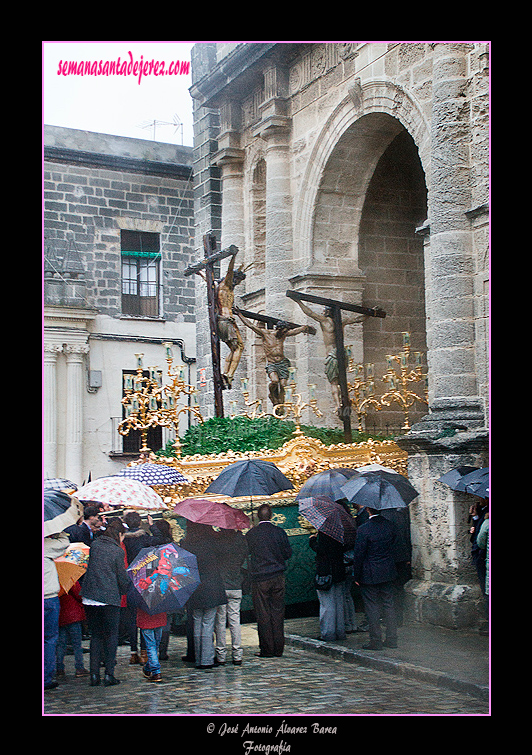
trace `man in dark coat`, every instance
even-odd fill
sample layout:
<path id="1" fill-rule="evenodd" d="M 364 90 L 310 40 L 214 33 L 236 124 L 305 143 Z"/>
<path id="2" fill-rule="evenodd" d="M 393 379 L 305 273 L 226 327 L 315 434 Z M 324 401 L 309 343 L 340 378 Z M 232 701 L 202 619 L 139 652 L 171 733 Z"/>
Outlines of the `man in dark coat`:
<path id="1" fill-rule="evenodd" d="M 89 546 L 91 545 L 95 535 L 105 525 L 104 508 L 102 504 L 95 502 L 84 502 L 84 514 L 82 522 L 70 526 L 65 529 L 71 543 L 78 542 L 82 542 Z"/>
<path id="2" fill-rule="evenodd" d="M 397 534 L 395 524 L 387 520 L 376 511 L 368 508 L 369 520 L 358 529 L 354 549 L 354 581 L 360 585 L 366 614 L 369 625 L 370 642 L 363 649 L 382 650 L 383 646 L 390 647 L 397 647 L 397 623 L 395 610 L 393 585 L 398 575 L 394 558 L 394 551 Z M 383 618 L 386 631 L 386 638 L 383 644 L 380 623 L 381 614 Z"/>
<path id="3" fill-rule="evenodd" d="M 251 565 L 252 591 L 253 604 L 257 620 L 260 650 L 259 657 L 281 657 L 284 649 L 285 576 L 286 562 L 293 552 L 285 531 L 271 522 L 271 507 L 266 503 L 258 508 L 258 525 L 246 533 Z"/>

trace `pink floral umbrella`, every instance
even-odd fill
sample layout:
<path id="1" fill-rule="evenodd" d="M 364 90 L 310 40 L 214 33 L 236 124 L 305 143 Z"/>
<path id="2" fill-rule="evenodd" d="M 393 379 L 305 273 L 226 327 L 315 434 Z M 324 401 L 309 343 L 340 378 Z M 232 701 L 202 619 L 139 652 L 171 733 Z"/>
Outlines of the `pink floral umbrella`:
<path id="1" fill-rule="evenodd" d="M 96 501 L 114 507 L 150 510 L 168 509 L 163 500 L 151 487 L 138 481 L 116 476 L 103 477 L 86 484 L 76 492 L 77 499 Z"/>

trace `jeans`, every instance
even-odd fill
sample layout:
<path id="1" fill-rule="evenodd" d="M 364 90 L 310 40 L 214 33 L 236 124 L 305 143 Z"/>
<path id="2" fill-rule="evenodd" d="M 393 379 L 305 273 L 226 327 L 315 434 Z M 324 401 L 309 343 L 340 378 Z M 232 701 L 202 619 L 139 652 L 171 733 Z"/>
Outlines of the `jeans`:
<path id="1" fill-rule="evenodd" d="M 105 674 L 112 676 L 116 662 L 116 654 L 118 643 L 118 639 L 120 612 L 120 607 L 111 605 L 99 606 L 84 605 L 91 635 L 90 646 L 90 673 L 99 677 L 101 661 L 105 663 Z"/>
<path id="2" fill-rule="evenodd" d="M 327 641 L 341 640 L 345 639 L 345 617 L 344 610 L 345 588 L 345 583 L 343 582 L 333 583 L 330 589 L 326 591 L 321 590 L 317 590 L 320 607 L 320 616 L 319 618 L 321 639 Z"/>
<path id="3" fill-rule="evenodd" d="M 164 627 L 161 627 L 146 629 L 141 629 L 141 633 L 144 639 L 147 655 L 147 659 L 146 670 L 151 674 L 160 674 L 159 648 Z"/>
<path id="4" fill-rule="evenodd" d="M 70 624 L 59 627 L 59 636 L 57 644 L 57 672 L 65 672 L 64 662 L 64 658 L 69 640 L 74 650 L 74 658 L 76 671 L 84 669 L 82 639 L 82 626 L 81 622 L 75 622 Z"/>
<path id="5" fill-rule="evenodd" d="M 226 626 L 229 626 L 232 648 L 232 661 L 242 661 L 243 651 L 241 645 L 241 637 L 240 608 L 242 596 L 242 590 L 226 590 L 227 604 L 218 606 L 216 614 L 215 627 L 216 649 L 216 657 L 219 662 L 226 662 Z"/>
<path id="6" fill-rule="evenodd" d="M 200 609 L 196 608 L 193 610 L 194 634 L 195 662 L 196 667 L 203 666 L 210 666 L 214 665 L 215 651 L 213 637 L 217 606 L 206 609 Z"/>
<path id="7" fill-rule="evenodd" d="M 56 668 L 56 650 L 59 626 L 60 601 L 57 596 L 52 598 L 44 599 L 43 625 L 44 635 L 44 687 L 52 683 Z"/>

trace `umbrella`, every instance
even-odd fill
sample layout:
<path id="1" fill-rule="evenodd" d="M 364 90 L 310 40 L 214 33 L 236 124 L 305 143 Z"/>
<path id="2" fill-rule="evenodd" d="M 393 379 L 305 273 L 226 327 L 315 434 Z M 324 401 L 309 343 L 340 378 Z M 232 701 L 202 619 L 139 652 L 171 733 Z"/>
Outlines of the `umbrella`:
<path id="1" fill-rule="evenodd" d="M 352 469 L 342 468 L 336 468 L 323 471 L 310 477 L 303 485 L 296 496 L 296 500 L 311 497 L 324 497 L 336 501 L 346 497 L 341 489 L 341 485 L 345 484 L 346 480 L 357 475 L 357 471 Z"/>
<path id="2" fill-rule="evenodd" d="M 60 588 L 59 596 L 68 592 L 78 579 L 85 573 L 87 568 L 90 548 L 83 543 L 71 543 L 66 552 L 62 557 L 55 559 L 57 572 L 61 589 Z"/>
<path id="3" fill-rule="evenodd" d="M 167 508 L 160 496 L 148 486 L 136 480 L 132 480 L 116 476 L 103 477 L 88 483 L 78 490 L 76 494 L 80 500 L 91 500 L 111 506 L 136 509 L 154 510 Z"/>
<path id="4" fill-rule="evenodd" d="M 272 462 L 255 459 L 235 462 L 224 469 L 220 474 L 207 488 L 205 492 L 210 494 L 215 493 L 223 494 L 233 497 L 244 496 L 271 495 L 279 491 L 292 489 L 293 485 Z"/>
<path id="5" fill-rule="evenodd" d="M 350 544 L 354 543 L 356 532 L 356 525 L 354 519 L 346 511 L 343 506 L 325 497 L 310 497 L 299 500 L 299 510 L 302 516 L 315 526 L 317 530 L 333 538 L 343 544 Z"/>
<path id="6" fill-rule="evenodd" d="M 83 516 L 83 508 L 78 499 L 70 496 L 62 491 L 45 490 L 43 497 L 43 535 L 45 537 L 62 532 L 65 528 L 74 524 Z"/>
<path id="7" fill-rule="evenodd" d="M 447 472 L 436 481 L 438 482 L 442 482 L 454 490 L 464 490 L 464 487 L 458 487 L 463 477 L 471 472 L 478 471 L 478 467 L 468 466 L 460 466 Z"/>
<path id="8" fill-rule="evenodd" d="M 48 478 L 44 480 L 43 487 L 44 490 L 72 491 L 76 491 L 78 487 L 75 483 L 67 479 L 61 478 Z"/>
<path id="9" fill-rule="evenodd" d="M 175 468 L 169 465 L 152 463 L 144 463 L 136 466 L 123 468 L 116 476 L 136 480 L 149 486 L 158 485 L 173 485 L 183 483 L 187 483 L 188 479 Z"/>
<path id="10" fill-rule="evenodd" d="M 153 548 L 143 548 L 128 568 L 138 598 L 139 606 L 149 614 L 166 612 L 170 613 L 180 610 L 200 584 L 200 580 L 196 556 L 185 550 L 173 542 Z"/>
<path id="11" fill-rule="evenodd" d="M 355 470 L 360 474 L 364 474 L 368 472 L 379 471 L 387 472 L 393 474 L 398 474 L 400 473 L 391 468 L 380 465 L 381 464 L 370 464 L 359 467 Z"/>
<path id="12" fill-rule="evenodd" d="M 393 508 L 402 508 L 418 496 L 418 492 L 404 476 L 399 474 L 380 471 L 366 473 L 351 479 L 342 487 L 345 496 L 351 503 L 368 507 L 377 510 Z"/>
<path id="13" fill-rule="evenodd" d="M 194 522 L 227 529 L 243 530 L 251 527 L 251 522 L 249 518 L 243 511 L 231 507 L 227 503 L 204 499 L 186 499 L 179 502 L 174 508 L 174 513 L 190 521 Z"/>
<path id="14" fill-rule="evenodd" d="M 489 493 L 489 468 L 485 467 L 471 472 L 463 476 L 458 485 L 457 490 L 465 490 L 465 492 L 484 498 L 488 497 Z"/>

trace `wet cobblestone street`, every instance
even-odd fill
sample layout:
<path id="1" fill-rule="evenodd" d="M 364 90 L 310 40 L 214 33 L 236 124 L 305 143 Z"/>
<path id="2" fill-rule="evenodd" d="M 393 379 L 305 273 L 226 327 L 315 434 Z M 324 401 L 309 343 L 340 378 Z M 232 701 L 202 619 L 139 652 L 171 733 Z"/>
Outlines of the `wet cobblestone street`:
<path id="1" fill-rule="evenodd" d="M 43 711 L 45 715 L 138 715 L 221 716 L 255 715 L 300 716 L 370 715 L 467 715 L 488 713 L 488 703 L 466 693 L 449 690 L 416 680 L 388 674 L 374 669 L 314 655 L 306 650 L 287 646 L 283 658 L 263 659 L 254 656 L 259 647 L 255 625 L 246 625 L 243 629 L 244 658 L 242 666 L 235 666 L 230 662 L 225 666 L 202 671 L 182 662 L 186 647 L 186 638 L 174 636 L 170 638 L 169 659 L 162 662 L 162 682 L 157 684 L 147 682 L 142 675 L 141 666 L 129 666 L 129 647 L 120 645 L 115 673 L 122 683 L 113 687 L 89 687 L 88 678 L 73 678 L 73 655 L 66 658 L 66 677 L 56 689 L 44 693 Z M 85 657 L 88 668 L 88 652 Z"/>

